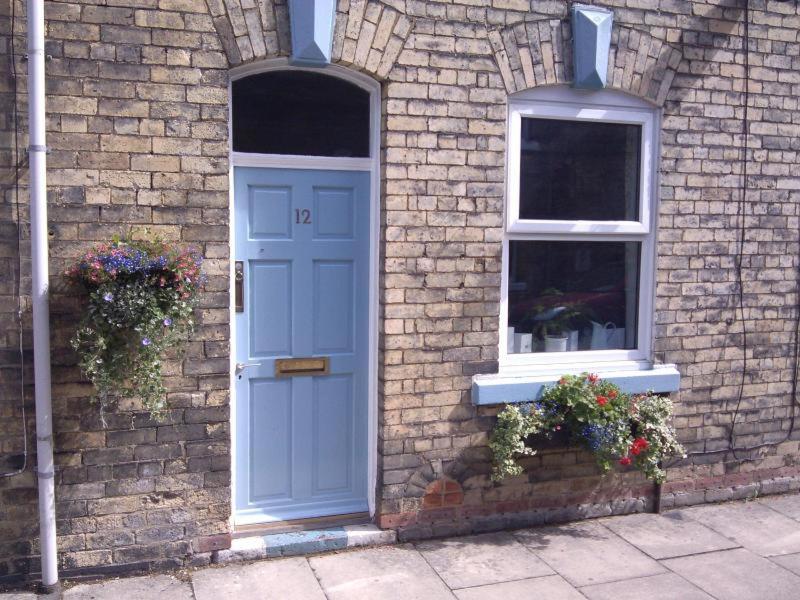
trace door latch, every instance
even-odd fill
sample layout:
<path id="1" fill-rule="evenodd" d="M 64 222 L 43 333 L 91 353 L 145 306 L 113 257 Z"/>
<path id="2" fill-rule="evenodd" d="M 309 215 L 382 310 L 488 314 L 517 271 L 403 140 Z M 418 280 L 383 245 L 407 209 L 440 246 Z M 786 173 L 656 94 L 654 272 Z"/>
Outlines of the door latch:
<path id="1" fill-rule="evenodd" d="M 235 261 L 234 280 L 235 312 L 239 313 L 244 312 L 244 288 L 243 290 L 244 276 L 243 261 Z"/>

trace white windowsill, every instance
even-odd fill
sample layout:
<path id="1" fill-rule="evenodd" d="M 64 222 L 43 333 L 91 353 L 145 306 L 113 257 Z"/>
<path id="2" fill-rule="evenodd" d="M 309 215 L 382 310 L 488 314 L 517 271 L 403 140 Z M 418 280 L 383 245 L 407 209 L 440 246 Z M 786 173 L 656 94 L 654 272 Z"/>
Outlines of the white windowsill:
<path id="1" fill-rule="evenodd" d="M 577 374 L 584 371 L 597 372 L 600 377 L 616 384 L 625 393 L 643 393 L 649 391 L 664 393 L 678 391 L 680 386 L 680 374 L 674 364 L 655 365 L 639 363 L 626 368 L 604 369 L 566 369 L 559 372 L 548 368 L 546 372 L 539 371 L 535 372 L 530 368 L 525 372 L 519 370 L 488 375 L 477 375 L 473 377 L 472 388 L 472 402 L 476 405 L 492 405 L 529 402 L 537 399 L 545 387 L 555 384 L 563 374 Z"/>

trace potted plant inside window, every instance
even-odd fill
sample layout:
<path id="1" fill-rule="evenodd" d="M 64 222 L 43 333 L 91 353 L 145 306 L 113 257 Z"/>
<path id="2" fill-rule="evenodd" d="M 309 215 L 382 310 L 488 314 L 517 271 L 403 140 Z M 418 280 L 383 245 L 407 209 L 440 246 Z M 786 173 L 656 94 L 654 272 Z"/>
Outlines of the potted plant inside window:
<path id="1" fill-rule="evenodd" d="M 579 303 L 573 302 L 558 302 L 563 294 L 558 290 L 547 290 L 547 296 L 543 298 L 549 306 L 538 304 L 532 308 L 535 335 L 543 342 L 545 352 L 554 352 L 577 351 L 581 327 L 589 321 L 586 307 Z"/>

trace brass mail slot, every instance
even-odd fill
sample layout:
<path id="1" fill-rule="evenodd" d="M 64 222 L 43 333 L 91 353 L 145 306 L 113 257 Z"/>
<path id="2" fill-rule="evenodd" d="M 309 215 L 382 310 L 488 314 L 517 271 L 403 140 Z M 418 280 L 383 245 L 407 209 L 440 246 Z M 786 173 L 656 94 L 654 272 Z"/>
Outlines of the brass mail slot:
<path id="1" fill-rule="evenodd" d="M 329 373 L 329 357 L 317 357 L 315 358 L 305 358 L 277 359 L 275 362 L 275 377 L 281 377 L 299 376 L 310 375 L 325 375 Z"/>

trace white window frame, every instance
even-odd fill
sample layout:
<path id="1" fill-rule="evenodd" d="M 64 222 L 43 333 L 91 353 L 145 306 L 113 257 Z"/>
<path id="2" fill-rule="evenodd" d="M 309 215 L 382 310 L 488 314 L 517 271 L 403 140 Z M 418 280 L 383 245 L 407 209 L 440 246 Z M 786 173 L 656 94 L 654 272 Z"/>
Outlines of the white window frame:
<path id="1" fill-rule="evenodd" d="M 646 369 L 652 367 L 652 338 L 655 283 L 656 216 L 658 212 L 658 163 L 660 116 L 658 109 L 644 101 L 620 92 L 606 91 L 586 92 L 564 87 L 550 87 L 527 90 L 509 97 L 506 167 L 506 224 L 503 245 L 501 286 L 499 363 L 501 373 L 567 373 L 571 372 Z M 594 241 L 631 241 L 640 243 L 637 345 L 633 350 L 590 350 L 566 352 L 507 353 L 509 263 L 509 244 L 511 240 Z M 519 194 L 521 143 L 521 120 L 526 117 L 593 122 L 635 124 L 641 126 L 639 221 L 542 220 L 519 219 Z"/>

